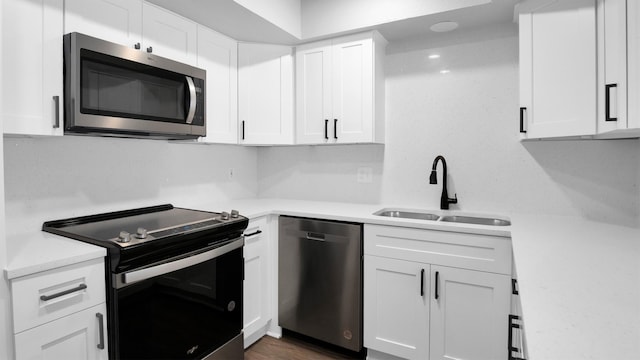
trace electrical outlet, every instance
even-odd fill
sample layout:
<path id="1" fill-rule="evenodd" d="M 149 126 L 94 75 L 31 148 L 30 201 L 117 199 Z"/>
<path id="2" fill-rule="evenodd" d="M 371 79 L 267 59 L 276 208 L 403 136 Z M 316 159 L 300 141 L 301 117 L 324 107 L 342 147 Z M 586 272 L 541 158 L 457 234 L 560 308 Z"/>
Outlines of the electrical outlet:
<path id="1" fill-rule="evenodd" d="M 357 182 L 360 183 L 372 183 L 372 168 L 370 167 L 359 167 L 357 170 Z"/>

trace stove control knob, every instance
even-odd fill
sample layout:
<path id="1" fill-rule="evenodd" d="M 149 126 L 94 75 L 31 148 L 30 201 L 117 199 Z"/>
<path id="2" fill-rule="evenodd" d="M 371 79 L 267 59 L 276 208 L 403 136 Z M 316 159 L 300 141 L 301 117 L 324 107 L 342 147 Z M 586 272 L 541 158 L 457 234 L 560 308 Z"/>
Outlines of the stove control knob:
<path id="1" fill-rule="evenodd" d="M 236 210 L 231 210 L 231 215 L 230 213 L 231 218 L 238 218 L 239 214 L 240 213 Z"/>
<path id="2" fill-rule="evenodd" d="M 229 213 L 225 212 L 222 212 L 220 215 L 222 220 L 229 220 Z"/>
<path id="3" fill-rule="evenodd" d="M 130 235 L 129 233 L 125 231 L 121 231 L 117 240 L 118 242 L 125 243 L 129 242 L 131 239 Z"/>
<path id="4" fill-rule="evenodd" d="M 139 227 L 135 236 L 140 239 L 145 239 L 147 236 L 147 230 L 143 228 Z"/>

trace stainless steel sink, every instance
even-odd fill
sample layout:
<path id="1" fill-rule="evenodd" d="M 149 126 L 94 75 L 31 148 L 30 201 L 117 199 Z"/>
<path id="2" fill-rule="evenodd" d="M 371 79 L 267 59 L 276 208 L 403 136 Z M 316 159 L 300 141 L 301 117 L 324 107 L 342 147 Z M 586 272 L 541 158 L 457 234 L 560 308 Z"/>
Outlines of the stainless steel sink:
<path id="1" fill-rule="evenodd" d="M 429 220 L 434 221 L 439 219 L 439 216 L 434 214 L 409 211 L 399 210 L 391 210 L 383 209 L 374 213 L 373 215 L 390 217 L 399 218 L 412 219 L 425 220 Z"/>
<path id="2" fill-rule="evenodd" d="M 511 225 L 510 221 L 501 219 L 493 218 L 476 217 L 466 216 L 442 216 L 438 221 L 447 222 L 464 223 L 473 224 L 495 226 L 507 226 Z"/>

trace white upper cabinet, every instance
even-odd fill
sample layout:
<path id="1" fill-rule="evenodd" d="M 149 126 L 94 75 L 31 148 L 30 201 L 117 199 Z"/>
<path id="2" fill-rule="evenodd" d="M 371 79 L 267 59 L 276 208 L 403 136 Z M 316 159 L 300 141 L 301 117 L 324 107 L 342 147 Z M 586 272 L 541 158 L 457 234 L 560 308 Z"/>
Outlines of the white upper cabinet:
<path id="1" fill-rule="evenodd" d="M 627 77 L 628 83 L 627 102 L 628 106 L 627 113 L 627 127 L 630 129 L 640 129 L 640 2 L 636 1 L 628 1 L 626 5 L 627 7 L 627 23 L 628 65 L 628 72 Z"/>
<path id="2" fill-rule="evenodd" d="M 138 0 L 65 0 L 65 18 L 64 23 L 65 33 L 78 32 L 112 42 L 131 47 L 141 46 L 142 36 L 142 1 Z"/>
<path id="3" fill-rule="evenodd" d="M 206 90 L 206 108 L 207 132 L 206 137 L 199 139 L 203 142 L 238 144 L 237 99 L 237 42 L 206 27 L 198 25 L 198 49 L 197 66 L 206 70 L 207 74 Z"/>
<path id="4" fill-rule="evenodd" d="M 596 129 L 596 88 L 597 84 L 596 69 L 596 0 L 573 0 L 561 1 L 551 0 L 541 1 L 524 1 L 520 6 L 519 22 L 520 52 L 520 112 L 521 132 L 527 138 L 574 136 L 594 134 Z"/>
<path id="5" fill-rule="evenodd" d="M 296 142 L 301 144 L 362 143 L 384 143 L 384 78 L 383 63 L 386 40 L 376 32 L 370 32 L 298 46 L 296 50 L 296 99 L 297 119 Z"/>
<path id="6" fill-rule="evenodd" d="M 527 0 L 518 5 L 520 29 L 520 130 L 522 138 L 568 138 L 575 137 L 614 138 L 637 137 L 640 133 L 640 109 L 632 99 L 640 97 L 640 72 L 637 66 L 640 55 L 640 32 L 637 24 L 639 16 L 637 2 L 622 0 Z"/>
<path id="7" fill-rule="evenodd" d="M 78 32 L 145 51 L 195 66 L 197 62 L 197 24 L 194 22 L 162 8 L 139 0 L 65 0 L 65 20 L 64 33 Z"/>
<path id="8" fill-rule="evenodd" d="M 190 64 L 195 66 L 197 62 L 197 23 L 177 15 L 162 8 L 143 2 L 142 36 L 143 42 L 143 50 L 184 63 Z"/>
<path id="9" fill-rule="evenodd" d="M 63 0 L 2 0 L 3 9 L 1 22 L 2 32 L 1 46 L 3 55 L 2 68 L 3 105 L 2 110 L 4 133 L 11 134 L 44 135 L 62 135 L 63 97 L 63 51 L 62 47 L 63 25 Z"/>
<path id="10" fill-rule="evenodd" d="M 603 133 L 627 128 L 627 43 L 626 0 L 599 0 L 597 5 L 598 23 L 604 26 L 598 26 L 598 110 L 597 133 Z"/>
<path id="11" fill-rule="evenodd" d="M 239 43 L 238 91 L 239 143 L 250 145 L 264 145 L 293 144 L 293 60 L 292 49 L 288 46 L 261 44 Z"/>

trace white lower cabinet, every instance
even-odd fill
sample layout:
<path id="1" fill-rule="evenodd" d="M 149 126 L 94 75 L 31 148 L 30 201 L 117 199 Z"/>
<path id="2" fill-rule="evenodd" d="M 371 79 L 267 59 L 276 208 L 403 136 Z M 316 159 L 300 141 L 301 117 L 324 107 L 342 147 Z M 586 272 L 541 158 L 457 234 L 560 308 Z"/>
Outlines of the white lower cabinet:
<path id="1" fill-rule="evenodd" d="M 422 272 L 429 272 L 429 265 L 414 262 L 364 255 L 364 344 L 367 348 L 408 359 L 427 359 L 429 352 L 429 325 L 428 276 L 425 280 Z"/>
<path id="2" fill-rule="evenodd" d="M 251 220 L 245 232 L 244 258 L 245 274 L 244 272 L 243 320 L 244 342 L 245 349 L 266 334 L 269 323 L 271 319 L 270 310 L 271 293 L 270 276 L 269 248 L 268 217 L 261 217 L 256 219 Z"/>
<path id="3" fill-rule="evenodd" d="M 107 319 L 105 289 L 105 273 L 104 260 L 99 258 L 30 275 L 11 279 L 11 287 L 16 360 L 35 359 L 108 359 Z"/>
<path id="4" fill-rule="evenodd" d="M 430 327 L 430 359 L 455 359 L 484 360 L 507 359 L 506 345 L 508 337 L 508 319 L 511 298 L 510 291 L 510 276 L 434 265 L 431 269 L 431 279 L 438 279 L 432 283 Z"/>
<path id="5" fill-rule="evenodd" d="M 30 359 L 85 359 L 89 360 L 100 359 L 108 359 L 107 352 L 106 304 L 102 304 L 73 314 L 15 335 L 15 351 L 17 360 Z"/>
<path id="6" fill-rule="evenodd" d="M 493 261 L 498 264 L 511 260 L 510 250 L 504 246 L 511 241 L 507 238 L 477 235 L 478 246 L 468 243 L 474 235 L 373 225 L 365 225 L 364 288 L 364 346 L 369 349 L 369 359 L 420 359 L 441 360 L 450 359 L 473 360 L 494 360 L 507 358 L 508 325 L 511 302 L 511 285 L 510 266 L 498 265 L 502 273 L 478 271 L 484 261 Z M 469 262 L 466 269 L 446 265 L 459 265 L 458 259 L 473 258 L 477 263 Z M 388 242 L 396 240 L 396 247 Z"/>

